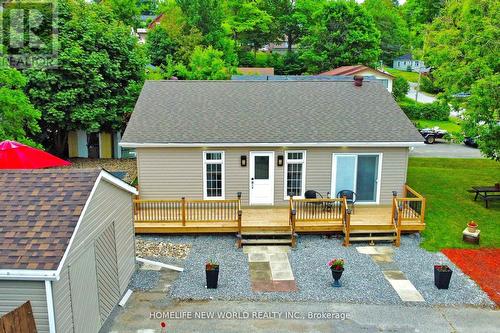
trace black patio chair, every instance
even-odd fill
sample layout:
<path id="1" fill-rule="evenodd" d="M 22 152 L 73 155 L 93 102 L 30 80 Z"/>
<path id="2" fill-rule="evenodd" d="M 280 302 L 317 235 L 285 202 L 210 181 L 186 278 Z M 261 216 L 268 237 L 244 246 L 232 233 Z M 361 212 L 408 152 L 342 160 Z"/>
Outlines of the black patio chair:
<path id="1" fill-rule="evenodd" d="M 318 192 L 314 190 L 307 190 L 304 194 L 304 198 L 307 199 L 323 199 L 323 196 Z M 324 208 L 323 202 L 308 202 L 307 205 L 313 208 L 313 215 L 317 207 L 322 207 Z"/>
<path id="2" fill-rule="evenodd" d="M 355 192 L 351 190 L 342 190 L 337 193 L 337 198 L 341 198 L 345 196 L 347 201 L 348 207 L 350 204 L 352 213 L 354 214 L 354 207 L 356 200 L 356 198 L 357 196 Z"/>

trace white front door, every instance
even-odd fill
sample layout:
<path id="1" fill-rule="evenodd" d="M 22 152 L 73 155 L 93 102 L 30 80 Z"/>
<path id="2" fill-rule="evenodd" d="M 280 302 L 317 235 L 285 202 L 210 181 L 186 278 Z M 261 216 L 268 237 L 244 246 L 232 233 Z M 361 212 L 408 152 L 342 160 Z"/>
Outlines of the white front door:
<path id="1" fill-rule="evenodd" d="M 274 202 L 274 152 L 250 152 L 250 181 L 249 179 L 250 186 L 249 193 L 250 205 L 272 205 Z"/>

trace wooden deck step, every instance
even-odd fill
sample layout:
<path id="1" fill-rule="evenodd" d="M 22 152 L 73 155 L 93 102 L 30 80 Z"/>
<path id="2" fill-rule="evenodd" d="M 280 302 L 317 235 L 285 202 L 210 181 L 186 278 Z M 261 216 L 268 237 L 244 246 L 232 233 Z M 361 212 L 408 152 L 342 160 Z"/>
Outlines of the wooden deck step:
<path id="1" fill-rule="evenodd" d="M 244 231 L 240 234 L 243 236 L 291 236 L 291 230 L 290 232 L 284 231 L 282 232 L 278 231 Z"/>
<path id="2" fill-rule="evenodd" d="M 367 229 L 352 229 L 350 230 L 350 234 L 376 234 L 395 233 L 396 231 L 395 227 L 391 229 L 382 230 L 380 229 L 371 229 L 373 230 Z"/>
<path id="3" fill-rule="evenodd" d="M 258 239 L 242 239 L 241 242 L 242 245 L 263 244 L 292 244 L 292 239 L 269 239 L 262 238 Z"/>
<path id="4" fill-rule="evenodd" d="M 396 240 L 396 236 L 357 236 L 353 237 L 350 237 L 349 241 L 394 241 Z"/>

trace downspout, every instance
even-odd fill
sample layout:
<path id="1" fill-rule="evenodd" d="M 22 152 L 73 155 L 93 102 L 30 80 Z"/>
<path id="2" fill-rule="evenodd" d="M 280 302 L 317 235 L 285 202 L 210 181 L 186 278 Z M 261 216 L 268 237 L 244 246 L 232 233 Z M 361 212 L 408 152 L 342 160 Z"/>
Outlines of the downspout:
<path id="1" fill-rule="evenodd" d="M 52 283 L 51 281 L 45 280 L 45 289 L 46 293 L 47 309 L 48 314 L 49 332 L 52 333 L 56 333 L 55 320 L 55 315 L 53 298 Z"/>

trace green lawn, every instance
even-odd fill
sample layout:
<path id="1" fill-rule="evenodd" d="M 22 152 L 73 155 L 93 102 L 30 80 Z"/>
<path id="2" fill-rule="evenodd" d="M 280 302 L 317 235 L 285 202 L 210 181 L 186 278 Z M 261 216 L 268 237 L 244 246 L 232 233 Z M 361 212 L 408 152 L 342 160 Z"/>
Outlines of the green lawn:
<path id="1" fill-rule="evenodd" d="M 403 71 L 388 67 L 384 67 L 384 70 L 397 77 L 402 77 L 408 81 L 417 83 L 418 81 L 418 73 L 414 72 L 411 72 Z"/>
<path id="2" fill-rule="evenodd" d="M 484 159 L 458 159 L 436 158 L 410 158 L 408 173 L 408 184 L 427 198 L 426 221 L 426 228 L 423 234 L 424 240 L 421 246 L 428 250 L 435 251 L 445 248 L 476 248 L 476 245 L 462 243 L 462 232 L 469 220 L 473 220 L 477 222 L 481 231 L 481 247 L 500 247 L 500 202 L 491 203 L 490 208 L 486 209 L 482 200 L 474 201 L 473 194 L 466 191 L 475 185 L 492 185 L 500 181 L 500 162 Z"/>
<path id="3" fill-rule="evenodd" d="M 438 121 L 432 120 L 420 119 L 415 121 L 416 122 L 418 127 L 421 128 L 432 128 L 437 126 L 438 127 L 442 129 L 446 130 L 450 133 L 458 132 L 458 133 L 462 132 L 462 129 L 460 124 L 458 120 L 454 119 L 450 119 L 449 121 Z"/>

